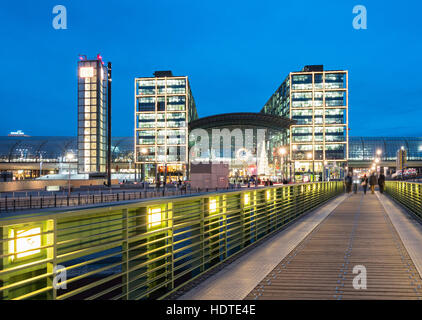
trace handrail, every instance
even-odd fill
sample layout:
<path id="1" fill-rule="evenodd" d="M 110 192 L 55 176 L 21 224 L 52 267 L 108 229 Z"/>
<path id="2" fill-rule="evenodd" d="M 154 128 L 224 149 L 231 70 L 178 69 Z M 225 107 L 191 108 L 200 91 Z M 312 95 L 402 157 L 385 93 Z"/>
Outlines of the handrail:
<path id="1" fill-rule="evenodd" d="M 399 181 L 386 181 L 385 188 L 386 193 L 398 202 L 415 214 L 418 218 L 422 219 L 422 184 L 420 183 Z"/>
<path id="2" fill-rule="evenodd" d="M 256 189 L 247 189 L 179 197 L 172 197 L 110 204 L 91 208 L 68 209 L 40 212 L 29 216 L 19 215 L 0 219 L 0 299 L 161 299 L 176 291 L 199 276 L 300 217 L 304 213 L 320 205 L 343 191 L 343 181 L 276 186 Z M 59 272 L 55 271 L 58 266 L 63 269 Z"/>

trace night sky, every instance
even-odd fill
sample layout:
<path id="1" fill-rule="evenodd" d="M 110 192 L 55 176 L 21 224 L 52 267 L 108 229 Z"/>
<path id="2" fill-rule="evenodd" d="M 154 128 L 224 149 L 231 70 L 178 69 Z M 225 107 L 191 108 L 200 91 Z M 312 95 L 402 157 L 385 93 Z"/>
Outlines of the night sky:
<path id="1" fill-rule="evenodd" d="M 77 131 L 77 63 L 79 53 L 93 58 L 100 52 L 105 61 L 113 62 L 113 136 L 133 136 L 134 78 L 138 76 L 151 76 L 155 70 L 172 70 L 174 75 L 188 75 L 200 117 L 227 112 L 258 112 L 290 71 L 298 71 L 307 64 L 324 64 L 325 69 L 349 69 L 349 117 L 350 134 L 354 136 L 422 136 L 421 111 L 422 4 L 418 1 L 279 1 L 231 1 L 227 0 L 129 1 L 37 1 L 2 1 L 0 5 L 1 66 L 0 89 L 1 124 L 0 135 L 19 129 L 33 136 L 48 135 L 75 136 Z M 355 30 L 352 25 L 354 5 L 364 4 L 368 11 L 368 30 Z M 52 27 L 53 7 L 60 4 L 67 7 L 67 30 L 56 30 Z"/>

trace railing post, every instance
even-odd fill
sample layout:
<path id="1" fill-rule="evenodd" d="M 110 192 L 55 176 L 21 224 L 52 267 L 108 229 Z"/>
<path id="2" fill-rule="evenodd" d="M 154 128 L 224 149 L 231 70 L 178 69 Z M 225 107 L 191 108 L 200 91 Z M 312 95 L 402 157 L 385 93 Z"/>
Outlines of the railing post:
<path id="1" fill-rule="evenodd" d="M 123 223 L 122 230 L 122 239 L 123 237 L 122 246 L 122 254 L 123 262 L 122 266 L 123 278 L 123 291 L 124 295 L 123 299 L 125 300 L 129 300 L 129 253 L 128 220 L 128 210 L 129 209 L 126 208 L 122 209 L 122 225 Z"/>

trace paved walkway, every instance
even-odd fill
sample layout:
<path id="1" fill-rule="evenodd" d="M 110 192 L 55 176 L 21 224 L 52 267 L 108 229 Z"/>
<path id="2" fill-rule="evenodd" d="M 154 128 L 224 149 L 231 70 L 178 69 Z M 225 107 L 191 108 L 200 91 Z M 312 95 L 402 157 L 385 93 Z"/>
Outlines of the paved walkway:
<path id="1" fill-rule="evenodd" d="M 408 215 L 389 199 L 382 195 L 368 193 L 340 197 L 278 234 L 277 237 L 257 248 L 180 298 L 183 299 L 362 299 L 422 299 L 422 280 L 419 272 L 422 268 L 422 228 Z M 355 276 L 362 275 L 362 270 L 366 270 L 366 289 L 355 290 L 353 283 Z M 354 267 L 358 268 L 358 273 L 353 273 Z"/>

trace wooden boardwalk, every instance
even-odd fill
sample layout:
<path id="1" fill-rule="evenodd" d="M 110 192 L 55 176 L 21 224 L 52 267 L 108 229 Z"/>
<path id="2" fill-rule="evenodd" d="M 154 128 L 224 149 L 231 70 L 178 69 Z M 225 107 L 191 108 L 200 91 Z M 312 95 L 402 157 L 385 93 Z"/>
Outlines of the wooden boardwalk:
<path id="1" fill-rule="evenodd" d="M 352 195 L 341 204 L 296 247 L 247 295 L 246 299 L 333 299 L 337 300 L 350 299 L 422 299 L 422 281 L 397 232 L 376 195 L 368 193 L 367 195 L 360 194 Z M 366 270 L 367 284 L 367 289 L 354 289 L 353 280 L 359 273 L 353 274 L 354 266 L 364 266 Z"/>

